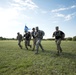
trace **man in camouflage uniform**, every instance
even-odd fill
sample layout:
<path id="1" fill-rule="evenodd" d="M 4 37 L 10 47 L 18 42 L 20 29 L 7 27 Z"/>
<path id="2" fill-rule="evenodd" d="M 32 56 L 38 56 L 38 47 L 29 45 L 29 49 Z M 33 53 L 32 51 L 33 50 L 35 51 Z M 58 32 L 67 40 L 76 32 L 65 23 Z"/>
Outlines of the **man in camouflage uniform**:
<path id="1" fill-rule="evenodd" d="M 22 49 L 21 40 L 22 42 L 22 36 L 18 31 L 17 36 L 18 44 L 21 49 Z"/>
<path id="2" fill-rule="evenodd" d="M 31 39 L 31 35 L 30 32 L 26 32 L 24 35 L 25 39 L 25 46 L 28 51 L 28 45 L 31 49 L 30 41 Z"/>
<path id="3" fill-rule="evenodd" d="M 39 45 L 42 50 L 44 53 L 44 50 L 41 44 L 41 40 L 43 39 L 44 34 L 41 33 L 44 32 L 38 29 L 40 28 L 36 27 L 36 36 L 35 34 L 36 38 L 36 53 L 34 54 L 38 54 Z"/>
<path id="4" fill-rule="evenodd" d="M 33 39 L 33 47 L 32 51 L 36 50 L 35 49 L 36 42 L 36 38 L 35 34 L 36 36 L 35 28 L 33 28 L 32 30 L 32 34 L 31 32 Z"/>
<path id="5" fill-rule="evenodd" d="M 58 52 L 57 51 L 57 55 L 61 55 L 59 54 L 62 53 L 62 49 L 60 45 L 61 44 L 61 40 L 64 39 L 65 35 L 64 32 L 60 31 L 58 25 L 55 29 L 57 30 L 53 33 L 53 37 L 55 37 L 55 40 Z"/>

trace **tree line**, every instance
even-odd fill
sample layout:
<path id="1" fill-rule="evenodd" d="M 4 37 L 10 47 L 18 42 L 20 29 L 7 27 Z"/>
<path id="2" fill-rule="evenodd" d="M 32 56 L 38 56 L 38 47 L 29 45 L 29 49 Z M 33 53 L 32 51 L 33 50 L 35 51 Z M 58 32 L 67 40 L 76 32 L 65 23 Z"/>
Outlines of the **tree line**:
<path id="1" fill-rule="evenodd" d="M 71 41 L 76 41 L 76 36 L 72 37 L 69 37 L 65 39 Z"/>
<path id="2" fill-rule="evenodd" d="M 63 39 L 63 40 L 72 41 L 76 41 L 76 36 L 72 37 L 68 37 Z M 49 39 L 46 40 L 56 40 L 53 38 L 54 39 L 49 38 Z"/>
<path id="3" fill-rule="evenodd" d="M 72 37 L 68 37 L 63 40 L 72 41 L 76 41 L 76 36 Z M 0 37 L 0 40 L 16 40 L 16 38 L 8 38 Z M 45 40 L 54 40 L 54 38 L 48 38 L 46 39 L 42 39 Z"/>
<path id="4" fill-rule="evenodd" d="M 0 37 L 0 40 L 17 40 L 14 38 L 10 38 Z"/>

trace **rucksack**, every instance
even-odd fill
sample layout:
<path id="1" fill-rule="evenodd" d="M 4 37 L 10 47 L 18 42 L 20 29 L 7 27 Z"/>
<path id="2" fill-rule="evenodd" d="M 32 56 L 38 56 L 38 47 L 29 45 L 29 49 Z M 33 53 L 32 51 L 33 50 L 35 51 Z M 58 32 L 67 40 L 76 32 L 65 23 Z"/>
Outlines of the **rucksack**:
<path id="1" fill-rule="evenodd" d="M 64 40 L 65 36 L 65 35 L 64 31 L 62 35 L 61 34 L 61 39 Z"/>
<path id="2" fill-rule="evenodd" d="M 55 36 L 57 36 L 61 37 L 62 41 L 64 39 L 65 35 L 65 33 L 61 31 L 57 31 L 59 32 L 55 32 Z"/>
<path id="3" fill-rule="evenodd" d="M 43 39 L 43 37 L 45 34 L 45 32 L 41 30 L 40 31 L 41 35 L 40 35 Z"/>

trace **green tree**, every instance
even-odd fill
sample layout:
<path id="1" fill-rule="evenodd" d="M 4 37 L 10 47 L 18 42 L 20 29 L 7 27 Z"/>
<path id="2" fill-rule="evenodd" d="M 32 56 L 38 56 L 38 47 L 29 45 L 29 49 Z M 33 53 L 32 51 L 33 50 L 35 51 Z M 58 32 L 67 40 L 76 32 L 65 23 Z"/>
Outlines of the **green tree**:
<path id="1" fill-rule="evenodd" d="M 76 41 L 76 36 L 74 36 L 73 39 L 73 41 Z"/>
<path id="2" fill-rule="evenodd" d="M 72 41 L 72 37 L 67 37 L 69 38 L 65 38 L 67 39 L 65 40 Z"/>

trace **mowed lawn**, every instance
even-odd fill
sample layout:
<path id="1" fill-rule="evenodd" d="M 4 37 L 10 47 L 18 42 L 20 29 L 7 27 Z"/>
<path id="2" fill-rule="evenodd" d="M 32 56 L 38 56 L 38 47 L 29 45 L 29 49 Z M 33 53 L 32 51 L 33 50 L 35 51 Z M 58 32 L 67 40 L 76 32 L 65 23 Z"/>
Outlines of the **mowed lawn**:
<path id="1" fill-rule="evenodd" d="M 42 52 L 40 48 L 39 50 L 39 54 L 36 55 L 34 50 L 33 52 L 32 49 L 29 48 L 29 50 L 26 50 L 24 46 L 24 42 L 22 42 L 23 48 L 24 49 L 20 49 L 17 44 L 17 41 L 0 41 L 0 75 L 76 75 L 76 42 L 74 41 L 62 41 L 62 44 L 61 45 L 63 50 L 63 54 L 61 56 L 57 56 L 56 53 L 57 52 L 55 42 L 53 41 L 42 41 L 42 44 L 45 50 L 45 52 Z M 31 43 L 32 45 L 32 40 Z"/>

